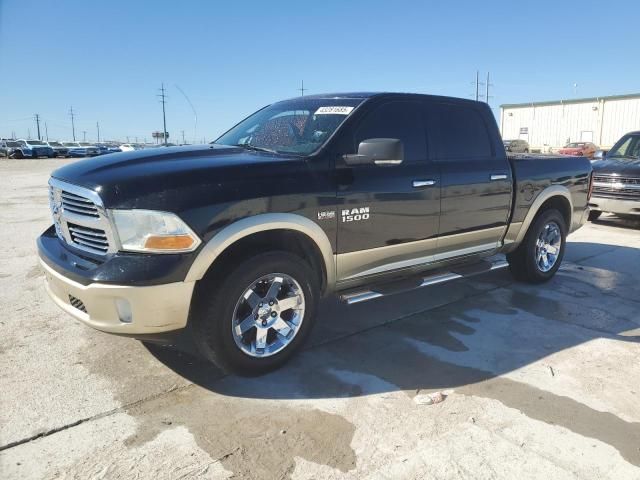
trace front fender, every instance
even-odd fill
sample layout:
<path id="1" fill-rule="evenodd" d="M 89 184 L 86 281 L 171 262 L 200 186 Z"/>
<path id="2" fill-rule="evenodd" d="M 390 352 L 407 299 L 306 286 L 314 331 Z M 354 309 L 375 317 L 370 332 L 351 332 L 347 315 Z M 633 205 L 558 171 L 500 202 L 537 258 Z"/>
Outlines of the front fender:
<path id="1" fill-rule="evenodd" d="M 288 213 L 265 213 L 241 219 L 225 227 L 206 243 L 197 256 L 185 278 L 186 283 L 202 279 L 210 267 L 225 250 L 239 240 L 253 234 L 269 230 L 291 230 L 303 233 L 311 239 L 318 247 L 321 253 L 325 268 L 327 289 L 333 289 L 336 277 L 335 258 L 329 239 L 323 230 L 315 223 L 309 219 L 300 215 Z"/>

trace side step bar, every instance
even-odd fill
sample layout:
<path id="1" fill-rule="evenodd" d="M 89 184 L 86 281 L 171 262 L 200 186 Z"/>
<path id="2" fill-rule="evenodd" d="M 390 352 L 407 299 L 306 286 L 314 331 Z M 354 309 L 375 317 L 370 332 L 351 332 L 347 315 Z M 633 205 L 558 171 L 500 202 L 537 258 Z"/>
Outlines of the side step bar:
<path id="1" fill-rule="evenodd" d="M 471 269 L 470 271 L 465 267 L 461 267 L 461 272 L 452 271 L 423 277 L 421 282 L 417 282 L 411 286 L 400 289 L 389 289 L 382 286 L 361 290 L 352 291 L 341 295 L 339 299 L 349 305 L 363 302 L 397 293 L 405 292 L 428 286 L 439 284 L 462 278 L 468 278 L 480 274 L 508 267 L 508 263 L 501 258 L 491 262 L 486 262 L 486 267 L 479 269 Z"/>

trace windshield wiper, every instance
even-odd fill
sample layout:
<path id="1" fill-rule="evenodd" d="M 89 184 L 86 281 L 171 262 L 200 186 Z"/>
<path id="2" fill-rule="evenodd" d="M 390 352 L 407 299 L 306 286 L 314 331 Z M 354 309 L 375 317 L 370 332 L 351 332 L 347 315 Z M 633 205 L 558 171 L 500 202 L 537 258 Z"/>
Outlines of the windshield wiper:
<path id="1" fill-rule="evenodd" d="M 279 153 L 275 150 L 256 146 L 246 143 L 242 143 L 240 144 L 235 144 L 234 146 L 240 147 L 249 150 L 265 152 L 270 153 Z"/>

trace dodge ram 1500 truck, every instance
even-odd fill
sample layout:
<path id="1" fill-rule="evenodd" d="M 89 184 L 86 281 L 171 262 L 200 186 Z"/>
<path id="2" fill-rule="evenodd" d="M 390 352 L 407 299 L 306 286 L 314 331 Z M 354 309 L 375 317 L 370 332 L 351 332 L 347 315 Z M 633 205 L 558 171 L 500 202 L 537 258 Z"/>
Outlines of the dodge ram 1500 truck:
<path id="1" fill-rule="evenodd" d="M 84 323 L 101 331 L 157 341 L 172 333 L 190 331 L 202 354 L 225 370 L 254 375 L 282 365 L 301 345 L 314 325 L 319 297 L 335 292 L 348 304 L 381 296 L 395 284 L 422 286 L 493 268 L 486 258 L 503 251 L 515 278 L 540 283 L 554 276 L 563 258 L 566 236 L 586 222 L 592 179 L 590 161 L 582 157 L 507 156 L 494 117 L 486 104 L 448 97 L 389 93 L 352 93 L 300 97 L 271 104 L 243 120 L 211 144 L 117 153 L 73 163 L 54 171 L 49 183 L 53 225 L 37 239 L 49 294 L 61 308 Z"/>

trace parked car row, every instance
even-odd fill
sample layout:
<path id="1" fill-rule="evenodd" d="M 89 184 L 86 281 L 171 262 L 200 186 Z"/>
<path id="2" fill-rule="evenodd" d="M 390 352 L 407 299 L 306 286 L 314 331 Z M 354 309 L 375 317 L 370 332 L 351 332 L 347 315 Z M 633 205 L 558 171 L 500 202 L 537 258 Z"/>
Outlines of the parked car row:
<path id="1" fill-rule="evenodd" d="M 32 158 L 47 157 L 51 158 L 58 157 L 88 157 L 124 151 L 127 150 L 116 144 L 106 143 L 72 142 L 68 142 L 31 140 L 20 139 L 16 140 L 12 139 L 2 139 L 0 142 L 0 155 L 12 158 Z"/>

